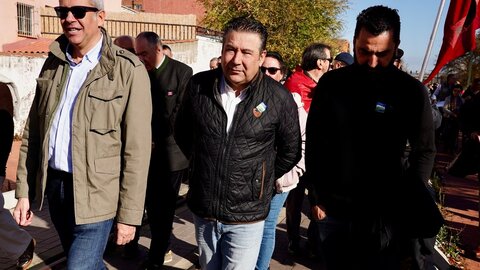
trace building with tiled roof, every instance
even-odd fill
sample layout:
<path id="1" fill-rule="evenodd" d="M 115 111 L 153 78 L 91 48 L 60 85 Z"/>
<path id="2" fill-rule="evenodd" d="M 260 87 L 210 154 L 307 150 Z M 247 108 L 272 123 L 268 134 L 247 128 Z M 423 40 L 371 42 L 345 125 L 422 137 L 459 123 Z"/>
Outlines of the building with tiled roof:
<path id="1" fill-rule="evenodd" d="M 9 53 L 14 54 L 18 54 L 35 55 L 48 53 L 48 47 L 56 36 L 45 37 L 42 33 L 44 26 L 44 20 L 41 19 L 42 11 L 45 7 L 53 7 L 58 5 L 58 0 L 2 0 L 2 7 L 0 10 L 0 25 L 7 26 L 2 28 L 2 35 L 0 35 L 0 53 L 5 54 Z M 121 0 L 109 0 L 104 2 L 106 12 L 118 12 L 122 11 Z"/>

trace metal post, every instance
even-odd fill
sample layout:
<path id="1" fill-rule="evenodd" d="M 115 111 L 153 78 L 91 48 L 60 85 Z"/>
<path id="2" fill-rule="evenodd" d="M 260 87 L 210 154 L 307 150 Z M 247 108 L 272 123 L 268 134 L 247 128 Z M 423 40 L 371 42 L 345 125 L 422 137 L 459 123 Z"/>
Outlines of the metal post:
<path id="1" fill-rule="evenodd" d="M 424 76 L 427 63 L 428 62 L 431 51 L 432 45 L 433 47 L 433 42 L 435 38 L 442 12 L 445 4 L 445 0 L 442 0 L 439 7 L 435 23 L 431 34 L 429 43 L 427 49 L 422 66 L 419 77 L 419 80 L 422 81 Z"/>
<path id="2" fill-rule="evenodd" d="M 471 52 L 468 58 L 468 77 L 466 86 L 467 85 L 471 85 L 472 79 L 472 73 L 473 63 L 475 59 L 475 54 L 472 52 Z"/>

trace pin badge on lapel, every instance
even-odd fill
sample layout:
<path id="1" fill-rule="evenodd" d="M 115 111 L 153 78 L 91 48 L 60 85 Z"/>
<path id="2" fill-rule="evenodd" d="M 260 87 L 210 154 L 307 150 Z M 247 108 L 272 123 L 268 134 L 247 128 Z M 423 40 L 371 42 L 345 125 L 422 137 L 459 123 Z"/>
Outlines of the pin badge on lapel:
<path id="1" fill-rule="evenodd" d="M 262 102 L 256 106 L 253 110 L 253 115 L 257 118 L 259 118 L 262 114 L 267 109 L 267 105 L 263 102 Z"/>
<path id="2" fill-rule="evenodd" d="M 381 114 L 385 113 L 386 105 L 386 104 L 379 102 L 377 102 L 376 105 L 375 111 L 379 113 L 383 113 Z"/>

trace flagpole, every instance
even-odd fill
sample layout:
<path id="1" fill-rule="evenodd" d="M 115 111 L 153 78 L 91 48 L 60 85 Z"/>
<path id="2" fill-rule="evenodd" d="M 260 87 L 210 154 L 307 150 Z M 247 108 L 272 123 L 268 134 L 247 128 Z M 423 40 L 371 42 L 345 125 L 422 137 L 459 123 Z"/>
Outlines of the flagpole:
<path id="1" fill-rule="evenodd" d="M 430 38 L 430 40 L 427 49 L 422 66 L 418 80 L 423 81 L 424 76 L 427 63 L 428 62 L 431 51 L 436 34 L 443 9 L 445 4 L 445 0 L 442 0 L 440 4 L 435 22 Z"/>

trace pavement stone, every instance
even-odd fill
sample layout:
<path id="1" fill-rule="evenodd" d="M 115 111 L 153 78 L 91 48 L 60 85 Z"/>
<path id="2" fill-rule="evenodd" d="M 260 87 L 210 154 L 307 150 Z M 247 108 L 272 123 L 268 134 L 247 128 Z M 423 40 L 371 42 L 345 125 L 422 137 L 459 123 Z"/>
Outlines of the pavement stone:
<path id="1" fill-rule="evenodd" d="M 479 242 L 479 220 L 478 216 L 479 204 L 479 184 L 477 176 L 468 176 L 464 178 L 459 178 L 448 175 L 444 169 L 452 159 L 442 154 L 437 155 L 436 169 L 443 178 L 444 207 L 447 225 L 458 230 L 463 251 L 461 255 L 464 269 L 475 270 L 480 270 L 480 260 L 475 257 L 472 251 Z M 171 247 L 173 254 L 173 260 L 165 265 L 164 269 L 178 270 L 183 269 L 193 270 L 197 269 L 197 253 L 192 214 L 186 206 L 184 196 L 188 189 L 188 185 L 182 185 L 180 197 L 174 221 L 172 242 Z M 46 270 L 50 269 L 59 270 L 66 269 L 64 255 L 57 235 L 50 220 L 48 209 L 48 202 L 46 202 L 42 211 L 34 211 L 35 217 L 31 226 L 25 228 L 37 241 L 37 247 L 31 269 L 38 270 Z M 287 239 L 285 219 L 285 209 L 282 209 L 279 219 L 275 252 L 272 257 L 271 270 L 286 270 L 321 269 L 320 263 L 308 257 L 305 252 L 299 256 L 291 256 L 287 251 Z M 104 260 L 108 269 L 139 269 L 147 254 L 150 241 L 150 234 L 148 225 L 144 225 L 141 232 L 139 257 L 129 260 L 122 258 L 120 246 L 114 253 L 105 255 Z M 7 183 L 2 188 L 11 189 L 14 184 L 15 174 L 19 143 L 15 143 L 8 164 L 11 169 L 7 168 Z M 302 216 L 301 231 L 302 238 L 301 245 L 305 248 L 307 231 L 309 220 L 305 214 L 309 211 L 308 203 L 305 199 Z M 15 269 L 15 261 L 0 257 L 0 270 L 7 269 Z"/>

